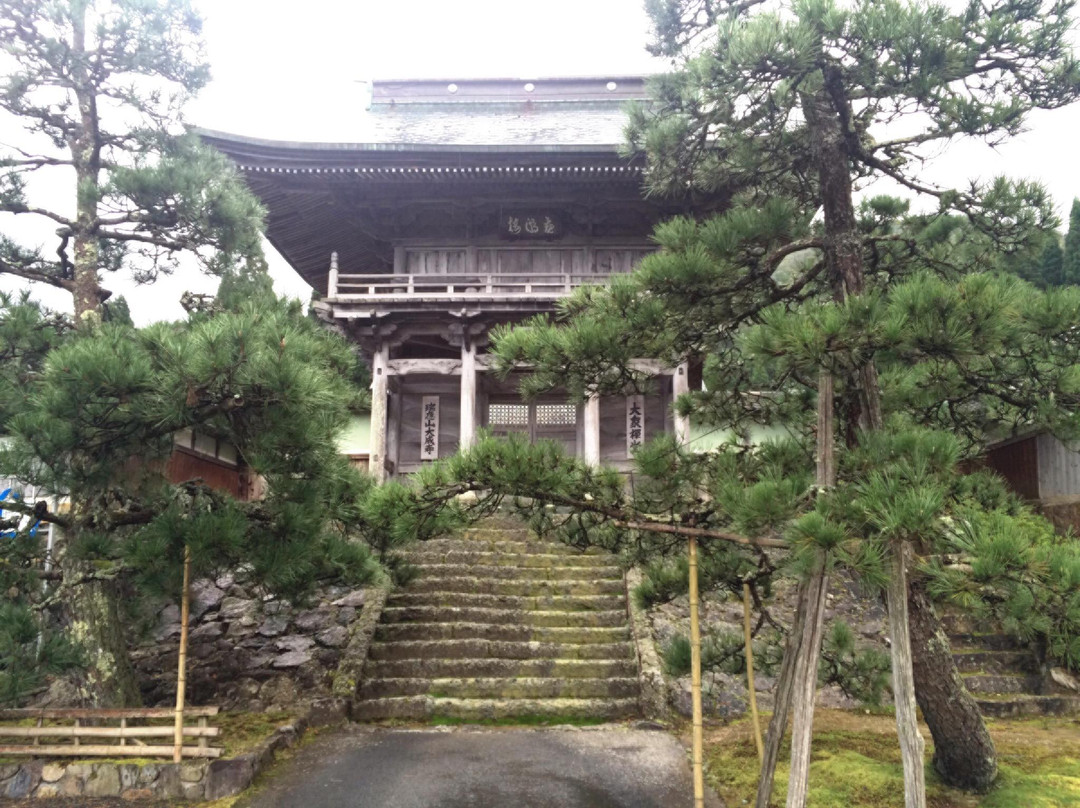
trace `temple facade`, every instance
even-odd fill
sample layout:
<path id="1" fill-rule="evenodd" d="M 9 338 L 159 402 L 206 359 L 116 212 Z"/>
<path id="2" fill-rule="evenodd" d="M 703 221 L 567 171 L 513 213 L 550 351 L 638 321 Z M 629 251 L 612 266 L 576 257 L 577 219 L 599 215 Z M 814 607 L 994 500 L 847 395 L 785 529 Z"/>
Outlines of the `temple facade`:
<path id="1" fill-rule="evenodd" d="M 580 285 L 601 283 L 628 270 L 653 248 L 649 237 L 657 221 L 687 211 L 685 205 L 643 197 L 643 160 L 621 150 L 626 103 L 647 100 L 640 76 L 543 80 L 376 81 L 369 85 L 369 106 L 359 141 L 345 144 L 277 142 L 203 131 L 202 139 L 232 157 L 268 210 L 267 239 L 317 293 L 316 310 L 356 342 L 372 370 L 370 434 L 360 436 L 371 473 L 380 479 L 406 474 L 472 443 L 479 429 L 559 441 L 585 461 L 627 467 L 633 447 L 664 430 L 689 430 L 672 416 L 670 401 L 689 387 L 687 369 L 640 360 L 657 382 L 646 396 L 594 397 L 581 405 L 556 394 L 525 402 L 517 393 L 517 379 L 490 374 L 486 350 L 493 327 L 553 312 L 557 301 Z"/>

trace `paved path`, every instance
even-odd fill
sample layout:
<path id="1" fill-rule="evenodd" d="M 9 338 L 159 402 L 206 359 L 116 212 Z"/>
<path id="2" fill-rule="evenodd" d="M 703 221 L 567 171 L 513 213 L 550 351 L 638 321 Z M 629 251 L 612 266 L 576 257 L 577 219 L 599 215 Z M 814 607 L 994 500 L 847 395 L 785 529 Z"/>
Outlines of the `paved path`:
<path id="1" fill-rule="evenodd" d="M 610 727 L 575 729 L 500 729 L 402 730 L 355 727 L 322 736 L 299 750 L 295 758 L 276 768 L 271 780 L 253 796 L 238 801 L 236 808 L 686 808 L 692 807 L 691 777 L 687 753 L 677 740 L 665 732 Z M 712 808 L 722 805 L 714 796 L 706 802 Z"/>

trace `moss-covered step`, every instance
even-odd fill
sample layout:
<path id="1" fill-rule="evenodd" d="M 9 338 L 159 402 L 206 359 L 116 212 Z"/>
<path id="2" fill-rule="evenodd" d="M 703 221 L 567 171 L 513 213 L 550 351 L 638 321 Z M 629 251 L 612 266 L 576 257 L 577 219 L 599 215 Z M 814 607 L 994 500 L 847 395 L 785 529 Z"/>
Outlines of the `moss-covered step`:
<path id="1" fill-rule="evenodd" d="M 636 699 L 473 699 L 435 698 L 427 696 L 410 696 L 406 697 L 364 700 L 355 706 L 353 715 L 360 720 L 394 719 L 405 720 L 430 720 L 439 717 L 485 721 L 533 716 L 558 720 L 564 718 L 569 720 L 598 719 L 612 720 L 637 714 L 638 706 Z"/>
<path id="2" fill-rule="evenodd" d="M 426 581 L 468 578 L 515 581 L 564 581 L 574 583 L 596 581 L 616 581 L 621 584 L 623 577 L 622 569 L 615 565 L 591 567 L 567 566 L 554 563 L 546 566 L 477 565 L 456 563 L 429 563 L 418 565 L 420 574 Z M 551 556 L 547 558 L 559 558 Z"/>
<path id="3" fill-rule="evenodd" d="M 406 605 L 390 606 L 382 611 L 380 628 L 413 623 L 431 624 L 444 623 L 477 623 L 518 626 L 524 629 L 531 627 L 626 627 L 627 616 L 625 606 L 618 601 L 620 607 L 605 611 L 596 609 L 571 611 L 534 609 L 520 610 L 507 608 L 461 607 L 437 605 Z"/>
<path id="4" fill-rule="evenodd" d="M 388 678 L 517 678 L 521 677 L 538 678 L 624 678 L 637 676 L 636 660 L 626 659 L 603 660 L 527 659 L 425 659 L 383 660 L 369 659 L 365 669 L 365 679 Z"/>
<path id="5" fill-rule="evenodd" d="M 373 642 L 369 649 L 369 660 L 415 659 L 472 659 L 481 658 L 522 660 L 531 659 L 558 659 L 562 660 L 599 659 L 634 659 L 635 651 L 633 644 L 626 641 L 614 643 L 555 643 L 510 641 L 475 639 L 447 639 L 443 640 L 424 640 Z"/>
<path id="6" fill-rule="evenodd" d="M 569 611 L 608 611 L 625 608 L 625 598 L 613 594 L 599 595 L 552 595 L 532 596 L 463 592 L 416 592 L 411 589 L 393 593 L 388 599 L 388 606 L 425 606 L 498 608 L 514 610 Z"/>
<path id="7" fill-rule="evenodd" d="M 475 678 L 386 678 L 370 680 L 361 687 L 362 698 L 380 698 L 425 695 L 437 697 L 501 699 L 574 698 L 637 698 L 639 682 L 635 677 L 583 678 L 525 677 L 510 679 L 490 677 Z"/>
<path id="8" fill-rule="evenodd" d="M 610 643 L 625 642 L 630 639 L 630 631 L 626 625 L 591 627 L 563 626 L 537 626 L 518 623 L 503 624 L 486 622 L 426 622 L 386 623 L 376 628 L 375 639 L 381 641 L 472 639 L 553 643 Z"/>

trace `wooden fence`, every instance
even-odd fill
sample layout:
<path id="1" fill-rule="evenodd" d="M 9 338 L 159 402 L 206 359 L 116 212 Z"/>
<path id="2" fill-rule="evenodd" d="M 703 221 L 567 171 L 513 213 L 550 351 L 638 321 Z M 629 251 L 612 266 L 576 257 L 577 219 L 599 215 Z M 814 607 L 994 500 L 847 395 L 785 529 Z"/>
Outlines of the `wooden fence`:
<path id="1" fill-rule="evenodd" d="M 0 756 L 71 757 L 172 757 L 174 753 L 174 708 L 153 708 L 149 709 L 16 709 L 0 710 L 0 722 L 20 722 L 18 726 L 0 723 Z M 209 726 L 209 719 L 219 713 L 219 707 L 194 707 L 184 709 L 184 719 L 194 719 L 197 724 L 183 727 L 183 737 L 195 739 L 195 744 L 182 746 L 182 756 L 190 758 L 217 758 L 222 752 L 221 748 L 209 746 L 208 740 L 220 735 L 220 728 Z M 161 721 L 158 725 L 146 722 Z"/>

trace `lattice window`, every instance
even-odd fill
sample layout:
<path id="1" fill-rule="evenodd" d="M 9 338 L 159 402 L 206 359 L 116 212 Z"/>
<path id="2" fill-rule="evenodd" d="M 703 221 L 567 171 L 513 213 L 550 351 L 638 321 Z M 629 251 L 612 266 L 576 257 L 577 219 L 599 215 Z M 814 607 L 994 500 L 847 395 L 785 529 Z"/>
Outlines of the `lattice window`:
<path id="1" fill-rule="evenodd" d="M 577 406 L 570 404 L 537 404 L 536 409 L 536 422 L 538 427 L 561 426 L 575 426 L 577 421 Z"/>
<path id="2" fill-rule="evenodd" d="M 528 426 L 529 420 L 529 409 L 527 404 L 498 404 L 494 403 L 489 405 L 488 414 L 488 422 L 490 426 L 499 427 Z"/>

